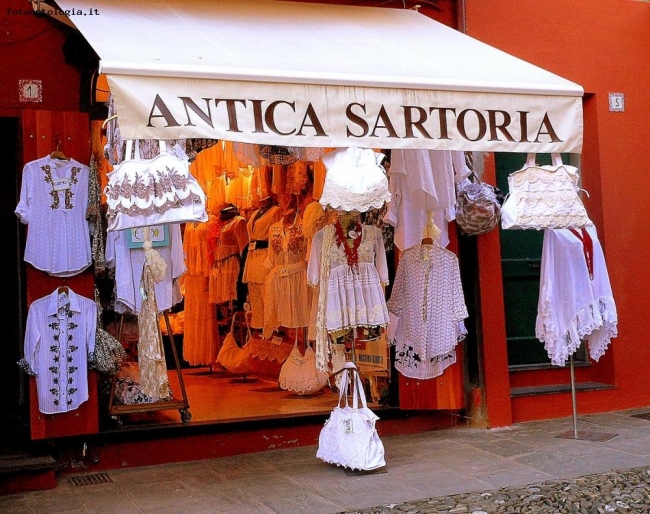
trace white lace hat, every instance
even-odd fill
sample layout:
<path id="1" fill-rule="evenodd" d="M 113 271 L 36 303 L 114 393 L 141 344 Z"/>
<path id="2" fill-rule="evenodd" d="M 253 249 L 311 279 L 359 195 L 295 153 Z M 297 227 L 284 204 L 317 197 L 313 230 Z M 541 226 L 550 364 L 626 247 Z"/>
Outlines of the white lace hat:
<path id="1" fill-rule="evenodd" d="M 343 148 L 324 154 L 321 158 L 327 170 L 322 194 L 319 202 L 324 206 L 329 206 L 338 210 L 363 212 L 380 207 L 391 199 L 385 170 L 381 164 L 386 155 L 369 149 L 350 147 Z"/>

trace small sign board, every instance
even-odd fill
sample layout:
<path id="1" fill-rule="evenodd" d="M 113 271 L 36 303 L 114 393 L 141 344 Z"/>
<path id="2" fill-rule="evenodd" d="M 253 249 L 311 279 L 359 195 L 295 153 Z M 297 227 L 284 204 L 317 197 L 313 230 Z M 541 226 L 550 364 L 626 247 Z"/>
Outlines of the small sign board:
<path id="1" fill-rule="evenodd" d="M 163 247 L 170 246 L 170 242 L 169 229 L 168 225 L 159 225 L 155 226 L 133 228 L 127 231 L 127 244 L 130 249 L 138 248 L 142 248 L 145 240 L 145 230 L 149 230 L 149 237 L 153 247 Z"/>
<path id="2" fill-rule="evenodd" d="M 19 80 L 19 98 L 20 102 L 43 102 L 42 93 L 42 80 Z"/>
<path id="3" fill-rule="evenodd" d="M 624 93 L 609 93 L 609 112 L 624 112 L 625 110 Z"/>

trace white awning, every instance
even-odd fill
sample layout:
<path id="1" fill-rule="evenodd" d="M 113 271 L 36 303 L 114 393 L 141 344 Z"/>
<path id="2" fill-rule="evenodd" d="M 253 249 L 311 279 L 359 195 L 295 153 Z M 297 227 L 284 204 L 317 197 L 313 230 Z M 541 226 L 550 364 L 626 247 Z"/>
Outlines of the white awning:
<path id="1" fill-rule="evenodd" d="M 319 4 L 266 0 L 59 0 L 59 4 L 101 57 L 100 72 L 106 75 L 116 103 L 121 133 L 124 138 L 150 138 L 167 139 L 200 137 L 285 146 L 407 148 L 525 152 L 582 152 L 582 88 L 574 83 L 456 31 L 413 10 Z"/>

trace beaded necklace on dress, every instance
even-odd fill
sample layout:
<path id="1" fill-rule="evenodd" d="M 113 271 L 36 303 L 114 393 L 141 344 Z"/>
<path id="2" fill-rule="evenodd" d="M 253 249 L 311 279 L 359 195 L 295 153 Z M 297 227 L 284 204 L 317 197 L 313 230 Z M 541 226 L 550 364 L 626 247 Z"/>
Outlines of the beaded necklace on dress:
<path id="1" fill-rule="evenodd" d="M 337 220 L 334 226 L 335 228 L 335 237 L 336 243 L 339 248 L 342 246 L 346 255 L 348 265 L 353 270 L 358 271 L 358 249 L 361 243 L 362 235 L 362 231 L 361 224 L 355 220 L 353 228 L 348 231 L 349 239 L 352 239 L 352 245 L 348 244 L 348 239 L 343 231 L 340 220 Z"/>

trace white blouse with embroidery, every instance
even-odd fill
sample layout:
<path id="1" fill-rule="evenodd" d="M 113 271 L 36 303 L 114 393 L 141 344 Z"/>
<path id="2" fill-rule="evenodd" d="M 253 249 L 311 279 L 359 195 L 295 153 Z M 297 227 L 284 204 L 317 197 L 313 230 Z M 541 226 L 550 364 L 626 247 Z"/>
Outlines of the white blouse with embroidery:
<path id="1" fill-rule="evenodd" d="M 54 159 L 48 156 L 28 163 L 23 168 L 20 197 L 15 213 L 23 224 L 27 224 L 28 228 L 24 259 L 35 267 L 52 275 L 63 277 L 75 275 L 87 268 L 91 263 L 92 257 L 91 253 L 90 226 L 86 218 L 88 202 L 89 168 L 73 159 L 67 160 Z"/>
<path id="2" fill-rule="evenodd" d="M 67 293 L 59 294 L 58 289 L 49 295 L 36 300 L 31 304 L 28 313 L 24 343 L 24 357 L 20 363 L 30 375 L 35 375 L 40 412 L 47 414 L 62 413 L 76 409 L 89 398 L 87 369 L 89 360 L 93 360 L 97 322 L 97 305 L 94 301 L 79 295 L 68 289 Z"/>

